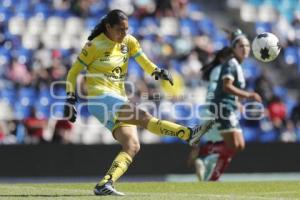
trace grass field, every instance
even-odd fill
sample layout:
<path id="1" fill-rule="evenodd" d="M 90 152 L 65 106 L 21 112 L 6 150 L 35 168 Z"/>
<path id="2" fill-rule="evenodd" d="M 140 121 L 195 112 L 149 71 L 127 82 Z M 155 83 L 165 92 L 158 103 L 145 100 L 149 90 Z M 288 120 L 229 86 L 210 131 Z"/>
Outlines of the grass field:
<path id="1" fill-rule="evenodd" d="M 53 183 L 49 184 L 0 184 L 0 199 L 10 200 L 12 199 L 16 200 L 29 199 L 35 200 L 40 199 L 68 199 L 73 200 L 84 199 L 106 199 L 151 200 L 163 200 L 167 199 L 174 200 L 190 200 L 199 199 L 203 200 L 207 199 L 212 200 L 223 200 L 227 199 L 234 200 L 250 199 L 257 200 L 263 200 L 280 199 L 284 200 L 289 199 L 300 199 L 300 181 L 287 182 L 231 182 L 203 183 L 191 182 L 187 183 L 171 182 L 154 182 L 120 183 L 116 185 L 117 189 L 127 194 L 123 197 L 115 197 L 111 196 L 105 197 L 93 196 L 92 189 L 95 184 L 89 183 L 61 183 L 57 184 Z"/>

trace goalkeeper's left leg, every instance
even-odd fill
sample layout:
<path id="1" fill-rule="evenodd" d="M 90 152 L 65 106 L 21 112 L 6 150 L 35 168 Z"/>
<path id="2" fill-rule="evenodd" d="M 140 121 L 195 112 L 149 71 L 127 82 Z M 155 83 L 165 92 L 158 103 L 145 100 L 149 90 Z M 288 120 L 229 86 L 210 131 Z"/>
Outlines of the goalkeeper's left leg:
<path id="1" fill-rule="evenodd" d="M 113 161 L 110 168 L 104 176 L 99 182 L 96 186 L 94 191 L 96 195 L 124 195 L 123 193 L 119 192 L 114 188 L 113 184 L 125 173 L 132 162 L 134 157 L 138 152 L 140 148 L 140 144 L 138 139 L 137 130 L 135 126 L 131 126 L 123 125 L 125 126 L 120 126 L 115 129 L 113 133 L 115 138 L 122 146 L 122 150 L 116 157 Z"/>

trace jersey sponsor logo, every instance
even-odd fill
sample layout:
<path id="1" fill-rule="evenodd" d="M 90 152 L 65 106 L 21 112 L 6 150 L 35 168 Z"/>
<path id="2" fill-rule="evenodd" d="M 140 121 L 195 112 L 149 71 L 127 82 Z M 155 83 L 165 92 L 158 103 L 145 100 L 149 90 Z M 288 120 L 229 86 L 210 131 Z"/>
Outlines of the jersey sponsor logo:
<path id="1" fill-rule="evenodd" d="M 117 66 L 119 67 L 116 67 L 113 69 L 111 74 L 105 74 L 105 75 L 109 80 L 114 81 L 121 81 L 125 80 L 125 74 L 122 74 L 122 70 L 121 67 Z"/>
<path id="2" fill-rule="evenodd" d="M 185 132 L 184 130 L 179 130 L 176 135 L 177 137 L 182 138 L 184 136 Z"/>
<path id="3" fill-rule="evenodd" d="M 88 48 L 92 46 L 92 42 L 89 42 L 85 43 L 85 45 L 81 52 L 85 57 L 89 54 L 88 53 L 86 49 L 84 48 Z"/>
<path id="4" fill-rule="evenodd" d="M 106 62 L 110 61 L 110 57 L 111 53 L 109 52 L 104 52 L 104 57 L 99 59 L 101 62 Z"/>
<path id="5" fill-rule="evenodd" d="M 128 59 L 128 57 L 126 56 L 123 57 L 123 62 L 126 63 Z"/>
<path id="6" fill-rule="evenodd" d="M 122 71 L 121 67 L 117 66 L 119 67 L 115 67 L 112 71 L 112 73 L 116 75 L 120 75 L 122 72 Z"/>
<path id="7" fill-rule="evenodd" d="M 86 57 L 88 54 L 87 50 L 83 49 L 82 49 L 81 53 Z"/>
<path id="8" fill-rule="evenodd" d="M 125 54 L 129 52 L 127 51 L 129 51 L 127 46 L 125 44 L 121 44 L 121 53 Z"/>
<path id="9" fill-rule="evenodd" d="M 171 130 L 166 129 L 164 128 L 160 128 L 160 130 L 161 134 L 166 135 L 173 136 L 177 136 L 177 133 Z"/>

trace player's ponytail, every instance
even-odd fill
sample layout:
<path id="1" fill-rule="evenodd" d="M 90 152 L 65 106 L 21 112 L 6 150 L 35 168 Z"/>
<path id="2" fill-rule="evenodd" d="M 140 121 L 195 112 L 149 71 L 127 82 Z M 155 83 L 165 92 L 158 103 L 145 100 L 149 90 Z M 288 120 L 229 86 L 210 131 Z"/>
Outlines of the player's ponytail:
<path id="1" fill-rule="evenodd" d="M 120 23 L 121 20 L 128 20 L 128 18 L 126 14 L 123 11 L 116 9 L 115 10 L 111 10 L 108 14 L 101 18 L 101 20 L 95 27 L 92 31 L 90 35 L 88 37 L 89 42 L 99 35 L 106 32 L 106 24 L 108 24 L 111 26 L 113 26 Z"/>
<path id="2" fill-rule="evenodd" d="M 88 36 L 88 40 L 90 41 L 94 39 L 97 36 L 105 31 L 105 27 L 106 21 L 105 23 L 106 19 L 106 16 L 105 16 L 101 19 L 100 23 L 98 23 L 92 31 L 90 35 Z"/>
<path id="3" fill-rule="evenodd" d="M 213 60 L 209 63 L 203 66 L 203 68 L 201 70 L 203 74 L 202 77 L 204 80 L 209 81 L 209 77 L 213 69 L 217 66 L 221 64 L 232 56 L 232 49 L 229 47 L 225 47 L 215 53 L 215 56 Z"/>

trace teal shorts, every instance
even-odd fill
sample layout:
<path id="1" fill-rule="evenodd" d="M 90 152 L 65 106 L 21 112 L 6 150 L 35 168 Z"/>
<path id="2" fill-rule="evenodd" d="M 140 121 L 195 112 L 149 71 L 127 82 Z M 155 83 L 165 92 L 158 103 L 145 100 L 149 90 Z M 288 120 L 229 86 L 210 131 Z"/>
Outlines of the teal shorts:
<path id="1" fill-rule="evenodd" d="M 114 94 L 104 94 L 99 96 L 98 96 L 88 99 L 88 109 L 90 113 L 94 116 L 108 129 L 112 132 L 118 127 L 125 124 L 117 123 L 117 113 L 120 108 L 125 104 L 128 102 L 127 98 Z"/>

